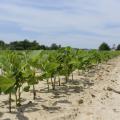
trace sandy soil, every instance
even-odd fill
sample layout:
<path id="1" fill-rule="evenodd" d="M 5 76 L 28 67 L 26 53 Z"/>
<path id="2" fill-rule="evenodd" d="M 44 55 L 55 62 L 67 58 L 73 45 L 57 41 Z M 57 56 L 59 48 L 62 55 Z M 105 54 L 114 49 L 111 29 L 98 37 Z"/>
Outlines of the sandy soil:
<path id="1" fill-rule="evenodd" d="M 57 86 L 56 91 L 52 91 L 52 89 L 48 94 L 47 88 L 46 81 L 43 81 L 36 85 L 37 91 L 37 96 L 36 100 L 32 100 L 32 91 L 27 93 L 28 92 L 23 92 L 22 95 L 22 106 L 18 109 L 16 111 L 15 107 L 14 102 L 12 103 L 13 107 L 12 110 L 12 114 L 8 113 L 8 104 L 7 106 L 8 100 L 8 95 L 0 95 L 0 120 L 119 120 L 120 116 L 120 73 L 119 75 L 120 69 L 120 57 L 114 59 L 109 61 L 106 65 L 100 65 L 100 69 L 98 70 L 96 69 L 91 71 L 90 73 L 83 76 L 78 76 L 77 72 L 75 70 L 74 75 L 74 81 L 70 80 L 69 81 L 67 85 Z M 14 96 L 11 97 L 14 99 Z"/>

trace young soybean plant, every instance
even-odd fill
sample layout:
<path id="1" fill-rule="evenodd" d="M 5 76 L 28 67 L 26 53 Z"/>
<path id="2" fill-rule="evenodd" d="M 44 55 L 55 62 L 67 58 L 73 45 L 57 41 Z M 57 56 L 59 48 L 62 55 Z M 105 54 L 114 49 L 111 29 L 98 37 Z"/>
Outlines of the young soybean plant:
<path id="1" fill-rule="evenodd" d="M 40 76 L 36 76 L 37 69 L 40 67 L 38 67 L 39 63 L 38 65 L 39 57 L 39 52 L 37 51 L 30 51 L 25 54 L 26 58 L 26 66 L 24 71 L 24 75 L 26 79 L 26 84 L 27 82 L 28 86 L 24 87 L 24 91 L 28 92 L 30 88 L 31 85 L 33 89 L 33 98 L 35 101 L 36 97 L 36 94 L 35 85 L 38 84 L 39 80 L 41 80 L 41 76 L 39 75 Z"/>
<path id="2" fill-rule="evenodd" d="M 41 54 L 43 55 L 41 56 L 43 60 L 41 63 L 41 67 L 43 72 L 44 79 L 47 79 L 48 89 L 49 92 L 49 81 L 48 80 L 50 77 L 51 81 L 52 89 L 55 90 L 56 86 L 56 76 L 58 75 L 58 71 L 59 63 L 57 61 L 57 52 L 56 51 L 52 51 L 50 52 L 43 54 L 45 55 Z"/>
<path id="3" fill-rule="evenodd" d="M 2 67 L 1 69 L 3 70 L 3 74 L 0 75 L 0 87 L 3 93 L 8 94 L 9 94 L 9 112 L 11 112 L 11 97 L 13 93 L 15 94 L 16 98 L 16 105 L 17 107 L 17 103 L 19 100 L 19 105 L 20 103 L 20 88 L 24 82 L 24 79 L 22 77 L 22 71 L 24 66 L 22 66 L 23 61 L 22 60 L 21 54 L 15 53 L 17 52 L 10 51 L 6 51 L 4 55 L 1 57 L 0 62 L 0 63 Z M 17 91 L 18 93 L 18 99 L 17 98 Z"/>
<path id="4" fill-rule="evenodd" d="M 66 76 L 65 77 L 66 82 L 67 84 L 70 74 L 72 74 L 72 78 L 73 78 L 73 74 L 72 73 L 76 68 L 76 51 L 73 49 L 69 47 L 65 47 L 67 48 L 60 49 L 58 52 L 58 55 L 57 60 L 59 64 L 59 71 L 60 75 Z"/>

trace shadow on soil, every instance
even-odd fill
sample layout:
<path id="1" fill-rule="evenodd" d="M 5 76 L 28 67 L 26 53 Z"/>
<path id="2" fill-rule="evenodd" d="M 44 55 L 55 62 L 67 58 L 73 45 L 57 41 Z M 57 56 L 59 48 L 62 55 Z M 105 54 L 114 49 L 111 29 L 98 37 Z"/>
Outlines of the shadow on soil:
<path id="1" fill-rule="evenodd" d="M 89 81 L 88 79 L 84 78 L 85 79 L 73 80 L 69 79 L 67 84 L 61 83 L 61 86 L 57 85 L 59 84 L 57 83 L 55 90 L 50 89 L 49 93 L 47 88 L 42 89 L 41 88 L 39 92 L 38 90 L 35 92 L 39 93 L 38 92 L 42 94 L 42 93 L 46 93 L 47 94 L 52 93 L 52 96 L 50 96 L 50 100 L 51 99 L 63 98 L 70 95 L 74 93 L 78 93 L 83 92 L 85 88 L 89 88 L 89 87 L 94 85 L 94 82 Z M 70 101 L 66 100 L 56 100 L 52 105 L 48 105 L 47 107 L 46 102 L 49 100 L 40 97 L 36 97 L 36 98 L 36 103 L 32 103 L 31 100 L 29 103 L 25 104 L 24 104 L 18 108 L 17 107 L 17 112 L 15 112 L 11 114 L 16 114 L 16 118 L 19 120 L 28 120 L 28 118 L 23 114 L 26 113 L 34 112 L 38 111 L 43 110 L 47 111 L 51 113 L 58 111 L 62 108 L 61 107 L 60 105 L 63 104 L 63 105 L 66 104 L 73 104 Z M 38 104 L 37 102 L 41 102 L 41 106 L 39 107 L 38 108 Z M 4 101 L 4 105 L 5 104 L 9 101 Z M 4 114 L 0 113 L 0 117 Z M 24 98 L 22 102 L 25 101 Z M 6 120 L 10 120 L 8 119 L 3 119 Z M 59 103 L 59 106 L 56 105 L 58 105 Z M 31 90 L 30 92 L 32 92 Z"/>

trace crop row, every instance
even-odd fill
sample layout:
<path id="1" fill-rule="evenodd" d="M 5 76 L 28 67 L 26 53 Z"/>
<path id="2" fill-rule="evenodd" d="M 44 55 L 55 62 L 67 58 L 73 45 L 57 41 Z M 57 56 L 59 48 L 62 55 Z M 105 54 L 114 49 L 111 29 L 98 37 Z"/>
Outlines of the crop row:
<path id="1" fill-rule="evenodd" d="M 22 87 L 24 92 L 29 92 L 31 86 L 33 90 L 33 99 L 37 98 L 36 97 L 36 93 L 35 86 L 37 84 L 41 81 L 45 80 L 49 93 L 49 91 L 51 87 L 54 91 L 56 88 L 56 79 L 58 79 L 58 83 L 60 87 L 61 81 L 60 76 L 64 76 L 65 78 L 65 83 L 67 83 L 70 75 L 72 75 L 72 79 L 74 79 L 74 77 L 72 73 L 76 70 L 78 70 L 78 74 L 82 69 L 82 71 L 86 71 L 94 67 L 98 67 L 98 64 L 106 62 L 114 57 L 117 57 L 120 53 L 115 51 L 108 51 L 110 52 L 104 51 L 100 51 L 92 50 L 90 51 L 76 50 L 69 47 L 65 47 L 67 48 L 61 48 L 60 50 L 52 51 L 0 51 L 0 79 L 0 90 L 1 94 L 8 94 L 9 96 L 9 112 L 11 112 L 11 102 L 12 100 L 10 96 L 15 95 L 16 108 L 17 106 L 18 108 L 21 104 L 21 99 L 22 89 L 21 91 Z"/>

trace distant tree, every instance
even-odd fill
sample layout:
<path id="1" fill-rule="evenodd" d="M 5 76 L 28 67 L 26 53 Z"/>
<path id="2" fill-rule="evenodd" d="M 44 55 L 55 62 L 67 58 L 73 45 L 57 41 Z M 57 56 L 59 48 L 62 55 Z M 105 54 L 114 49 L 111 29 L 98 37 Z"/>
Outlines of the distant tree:
<path id="1" fill-rule="evenodd" d="M 26 39 L 22 41 L 15 41 L 10 43 L 9 45 L 11 50 L 39 50 L 40 48 L 39 42 L 38 44 L 36 41 L 30 42 L 30 41 Z"/>
<path id="2" fill-rule="evenodd" d="M 7 46 L 5 42 L 1 40 L 0 41 L 0 48 L 1 50 L 6 49 Z"/>
<path id="3" fill-rule="evenodd" d="M 116 49 L 116 50 L 120 50 L 120 44 L 119 44 Z"/>
<path id="4" fill-rule="evenodd" d="M 24 46 L 23 41 L 13 41 L 15 42 L 10 42 L 9 46 L 11 50 L 24 50 Z"/>
<path id="5" fill-rule="evenodd" d="M 40 49 L 45 50 L 47 50 L 47 47 L 44 45 L 40 45 Z"/>
<path id="6" fill-rule="evenodd" d="M 0 50 L 10 49 L 11 50 L 56 50 L 62 47 L 60 46 L 62 45 L 58 45 L 54 43 L 49 47 L 45 45 L 40 45 L 36 40 L 32 41 L 30 41 L 26 39 L 22 41 L 13 41 L 8 44 L 7 45 L 4 41 L 0 40 Z"/>
<path id="7" fill-rule="evenodd" d="M 60 46 L 62 45 L 57 45 L 56 43 L 53 43 L 50 48 L 52 50 L 56 50 L 62 47 Z"/>
<path id="8" fill-rule="evenodd" d="M 103 51 L 102 50 L 104 51 L 105 50 L 109 51 L 110 49 L 109 45 L 108 44 L 104 42 L 105 43 L 103 43 L 99 46 L 99 50 Z"/>
<path id="9" fill-rule="evenodd" d="M 33 50 L 39 50 L 40 48 L 39 42 L 38 44 L 35 39 L 34 41 L 30 43 L 30 49 Z"/>

